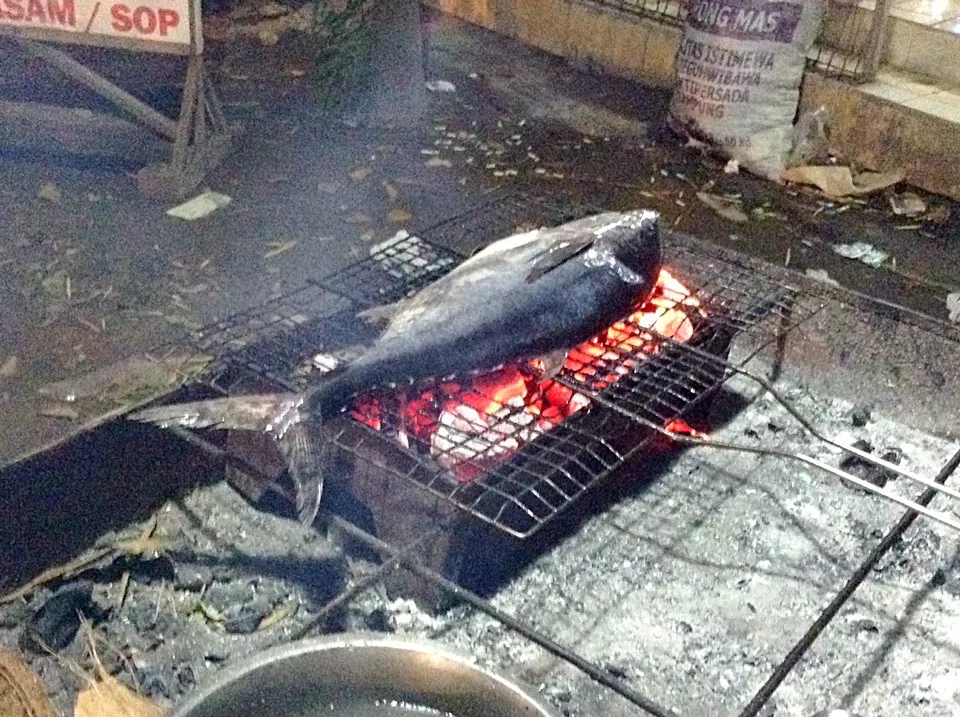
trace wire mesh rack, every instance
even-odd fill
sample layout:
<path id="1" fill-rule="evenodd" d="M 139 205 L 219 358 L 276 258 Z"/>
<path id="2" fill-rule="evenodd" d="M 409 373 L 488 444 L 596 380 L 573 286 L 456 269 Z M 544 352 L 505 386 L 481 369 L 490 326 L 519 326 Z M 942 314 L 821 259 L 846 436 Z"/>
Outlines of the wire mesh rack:
<path id="1" fill-rule="evenodd" d="M 484 377 L 426 383 L 404 392 L 382 392 L 358 398 L 350 412 L 355 426 L 327 428 L 333 445 L 371 461 L 383 447 L 379 469 L 412 482 L 511 535 L 526 539 L 647 445 L 655 434 L 648 428 L 688 417 L 728 378 L 732 367 L 725 361 L 732 339 L 748 333 L 758 350 L 816 313 L 821 305 L 792 288 L 726 258 L 706 256 L 678 236 L 666 240 L 666 262 L 689 295 L 659 315 L 646 309 L 613 326 L 608 333 L 572 351 L 557 377 L 545 380 L 534 365 L 510 367 Z M 477 246 L 514 231 L 560 223 L 593 212 L 588 206 L 555 205 L 540 198 L 503 195 L 411 236 L 403 234 L 375 247 L 370 257 L 262 308 L 196 334 L 196 348 L 217 354 L 221 373 L 231 368 L 251 372 L 262 382 L 286 389 L 302 388 L 318 376 L 317 354 L 337 354 L 374 336 L 356 317 L 357 309 L 397 301 L 437 278 L 460 262 L 461 255 L 446 247 L 453 243 Z"/>

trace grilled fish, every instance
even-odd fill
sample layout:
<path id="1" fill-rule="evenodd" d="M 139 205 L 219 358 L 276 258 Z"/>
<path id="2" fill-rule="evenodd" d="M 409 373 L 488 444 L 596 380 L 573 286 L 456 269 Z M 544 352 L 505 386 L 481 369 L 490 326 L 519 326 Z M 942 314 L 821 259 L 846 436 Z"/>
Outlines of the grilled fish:
<path id="1" fill-rule="evenodd" d="M 218 428 L 267 431 L 279 440 L 295 486 L 300 520 L 313 522 L 323 489 L 310 430 L 345 409 L 357 394 L 400 384 L 412 384 L 422 380 L 493 369 L 507 363 L 542 357 L 553 358 L 599 333 L 648 298 L 655 285 L 662 262 L 659 215 L 652 211 L 642 210 L 623 213 L 602 213 L 553 228 L 524 232 L 496 241 L 411 297 L 361 313 L 362 319 L 386 321 L 384 332 L 358 357 L 302 393 L 243 396 L 151 408 L 129 417 L 165 427 Z"/>

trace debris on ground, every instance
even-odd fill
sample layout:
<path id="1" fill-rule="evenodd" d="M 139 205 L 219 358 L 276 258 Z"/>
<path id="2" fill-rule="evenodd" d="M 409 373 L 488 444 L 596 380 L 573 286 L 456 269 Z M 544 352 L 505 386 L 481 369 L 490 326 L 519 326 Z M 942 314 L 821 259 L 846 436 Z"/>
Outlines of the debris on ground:
<path id="1" fill-rule="evenodd" d="M 75 421 L 79 419 L 79 412 L 75 409 L 69 406 L 59 405 L 42 406 L 38 411 L 39 415 L 44 417 L 71 421 Z"/>
<path id="2" fill-rule="evenodd" d="M 896 216 L 913 217 L 921 215 L 926 212 L 927 208 L 926 203 L 916 194 L 912 192 L 904 192 L 906 193 L 892 195 L 889 200 L 892 211 Z"/>
<path id="3" fill-rule="evenodd" d="M 40 679 L 19 656 L 7 651 L 0 651 L 0 713 L 5 717 L 53 717 L 56 713 Z"/>
<path id="4" fill-rule="evenodd" d="M 62 651 L 71 644 L 79 631 L 84 617 L 90 615 L 92 607 L 92 582 L 81 581 L 64 586 L 58 590 L 38 608 L 29 620 L 20 637 L 19 644 L 22 650 L 38 654 Z"/>
<path id="5" fill-rule="evenodd" d="M 281 242 L 269 242 L 266 244 L 268 251 L 263 256 L 264 259 L 268 259 L 277 256 L 290 250 L 296 247 L 298 242 L 294 239 L 289 241 Z"/>
<path id="6" fill-rule="evenodd" d="M 203 33 L 205 39 L 212 42 L 232 42 L 242 39 L 255 39 L 263 45 L 272 45 L 277 43 L 282 35 L 290 31 L 309 33 L 314 27 L 313 19 L 315 11 L 314 3 L 307 3 L 294 12 L 286 6 L 275 3 L 270 3 L 259 10 L 256 15 L 220 14 L 204 18 Z"/>
<path id="7" fill-rule="evenodd" d="M 879 488 L 885 487 L 887 483 L 897 478 L 897 474 L 891 470 L 856 455 L 847 455 L 840 461 L 840 468 Z M 888 449 L 880 456 L 882 460 L 894 465 L 899 465 L 902 459 L 902 455 L 897 449 Z M 867 441 L 860 439 L 853 443 L 853 447 L 866 453 L 873 453 L 874 447 Z"/>
<path id="8" fill-rule="evenodd" d="M 207 216 L 231 203 L 232 198 L 227 195 L 208 190 L 194 198 L 168 210 L 166 215 L 188 221 L 194 221 Z"/>
<path id="9" fill-rule="evenodd" d="M 7 358 L 0 366 L 0 378 L 6 379 L 14 377 L 18 373 L 20 364 L 18 357 L 14 355 Z"/>
<path id="10" fill-rule="evenodd" d="M 426 82 L 426 87 L 430 92 L 447 93 L 451 93 L 456 92 L 456 86 L 451 82 L 443 80 L 434 80 Z"/>
<path id="11" fill-rule="evenodd" d="M 739 198 L 727 197 L 706 192 L 698 192 L 697 197 L 699 200 L 712 209 L 720 216 L 733 222 L 742 223 L 749 221 L 749 217 L 742 209 L 742 203 Z"/>
<path id="12" fill-rule="evenodd" d="M 134 356 L 76 378 L 50 384 L 39 389 L 41 395 L 70 403 L 81 398 L 90 398 L 98 400 L 109 400 L 119 404 L 145 399 L 158 392 L 174 390 L 201 372 L 213 358 L 200 354 L 171 354 L 161 358 L 146 355 Z"/>
<path id="13" fill-rule="evenodd" d="M 352 180 L 356 182 L 361 182 L 368 178 L 372 171 L 371 167 L 365 166 L 361 166 L 352 170 L 349 175 Z"/>
<path id="14" fill-rule="evenodd" d="M 950 321 L 956 323 L 960 322 L 960 292 L 956 292 L 948 294 L 946 301 Z"/>
<path id="15" fill-rule="evenodd" d="M 399 208 L 397 209 L 391 210 L 388 216 L 388 221 L 391 223 L 407 223 L 413 220 L 413 214 L 408 209 Z"/>
<path id="16" fill-rule="evenodd" d="M 739 174 L 739 164 L 738 160 L 734 159 L 730 159 L 724 167 L 724 173 L 729 174 Z"/>
<path id="17" fill-rule="evenodd" d="M 878 248 L 867 242 L 859 241 L 847 244 L 837 244 L 832 247 L 835 253 L 845 258 L 856 260 L 874 268 L 878 268 L 885 264 L 890 257 L 890 252 L 883 249 Z"/>
<path id="18" fill-rule="evenodd" d="M 806 276 L 831 286 L 838 287 L 842 286 L 836 280 L 832 278 L 826 270 L 820 269 L 808 269 L 804 272 Z"/>
<path id="19" fill-rule="evenodd" d="M 801 166 L 784 169 L 780 177 L 784 182 L 817 186 L 827 197 L 838 198 L 867 195 L 895 185 L 903 180 L 905 175 L 901 169 L 888 172 L 862 172 L 855 176 L 849 167 L 833 166 Z"/>
<path id="20" fill-rule="evenodd" d="M 821 105 L 818 109 L 805 111 L 799 118 L 793 129 L 793 144 L 789 158 L 786 167 L 805 166 L 820 164 L 829 159 L 828 126 L 832 120 L 832 113 L 830 109 Z"/>
<path id="21" fill-rule="evenodd" d="M 58 186 L 52 182 L 45 182 L 39 190 L 37 196 L 39 199 L 53 203 L 58 203 L 62 198 L 62 193 Z"/>

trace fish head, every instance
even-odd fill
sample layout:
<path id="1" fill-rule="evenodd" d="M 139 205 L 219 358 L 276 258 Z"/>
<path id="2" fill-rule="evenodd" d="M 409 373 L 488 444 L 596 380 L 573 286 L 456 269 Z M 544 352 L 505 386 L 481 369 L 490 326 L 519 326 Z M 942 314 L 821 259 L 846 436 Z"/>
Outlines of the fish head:
<path id="1" fill-rule="evenodd" d="M 610 222 L 596 232 L 600 242 L 618 261 L 641 277 L 643 281 L 652 283 L 659 273 L 662 263 L 662 250 L 659 212 L 651 210 L 637 210 L 618 214 L 611 218 Z"/>

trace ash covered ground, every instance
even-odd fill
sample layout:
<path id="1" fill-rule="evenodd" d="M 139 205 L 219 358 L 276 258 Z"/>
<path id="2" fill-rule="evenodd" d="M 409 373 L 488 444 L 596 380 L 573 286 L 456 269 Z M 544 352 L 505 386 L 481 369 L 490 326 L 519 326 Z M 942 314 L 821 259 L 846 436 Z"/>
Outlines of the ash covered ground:
<path id="1" fill-rule="evenodd" d="M 636 461 L 580 508 L 579 520 L 526 560 L 492 598 L 496 606 L 542 631 L 678 713 L 695 717 L 737 713 L 862 559 L 902 513 L 902 509 L 790 460 L 700 448 Z M 158 510 L 153 541 L 140 556 L 115 560 L 81 576 L 92 585 L 91 614 L 103 661 L 123 680 L 168 705 L 245 654 L 288 640 L 313 619 L 325 601 L 375 568 L 374 563 L 285 518 L 257 511 L 222 483 L 202 486 Z M 960 715 L 960 562 L 956 534 L 922 519 L 883 561 L 778 692 L 763 715 L 809 717 L 820 708 L 843 704 L 871 717 Z M 566 716 L 640 715 L 645 713 L 492 619 L 461 605 L 432 616 L 407 599 L 388 599 L 379 583 L 320 621 L 314 632 L 375 630 L 440 640 L 536 687 Z M 931 478 L 958 446 L 902 425 L 891 418 L 780 382 L 791 402 L 830 436 L 868 442 L 875 454 L 897 454 L 903 465 Z M 715 436 L 756 446 L 795 445 L 836 466 L 842 455 L 810 439 L 780 405 L 741 380 L 714 405 Z M 83 632 L 56 657 L 24 650 L 65 714 L 70 714 L 83 670 L 92 668 Z M 26 620 L 52 595 L 46 588 L 0 611 L 0 646 L 18 650 Z M 899 477 L 886 485 L 909 497 L 921 491 Z M 861 474 L 879 483 L 885 477 L 869 471 Z M 116 543 L 117 535 L 108 534 L 98 544 Z M 125 571 L 130 577 L 121 607 Z"/>

